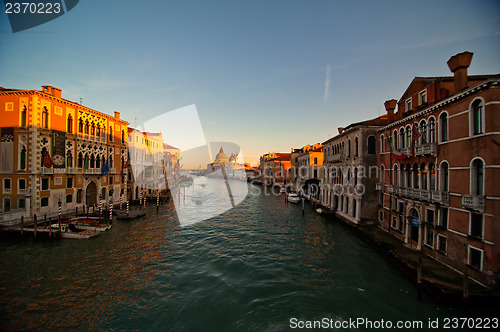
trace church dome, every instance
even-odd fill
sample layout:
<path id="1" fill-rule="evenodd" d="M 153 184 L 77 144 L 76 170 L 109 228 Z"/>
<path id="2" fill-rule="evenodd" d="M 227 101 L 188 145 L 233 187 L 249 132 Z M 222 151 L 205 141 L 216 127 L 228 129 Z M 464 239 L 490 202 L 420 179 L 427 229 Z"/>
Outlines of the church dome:
<path id="1" fill-rule="evenodd" d="M 213 163 L 217 164 L 222 165 L 227 165 L 228 163 L 228 158 L 224 152 L 222 147 L 221 147 L 219 152 L 216 156 L 215 162 Z"/>

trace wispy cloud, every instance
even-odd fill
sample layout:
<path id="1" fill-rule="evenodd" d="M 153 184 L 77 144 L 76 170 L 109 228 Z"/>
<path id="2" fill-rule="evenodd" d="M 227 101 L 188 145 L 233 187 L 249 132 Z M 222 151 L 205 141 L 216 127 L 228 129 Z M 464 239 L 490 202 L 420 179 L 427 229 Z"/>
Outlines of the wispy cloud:
<path id="1" fill-rule="evenodd" d="M 324 104 L 325 106 L 328 98 L 329 91 L 329 87 L 331 82 L 330 75 L 331 68 L 329 63 L 328 62 L 326 69 L 326 78 L 325 83 L 324 100 Z"/>

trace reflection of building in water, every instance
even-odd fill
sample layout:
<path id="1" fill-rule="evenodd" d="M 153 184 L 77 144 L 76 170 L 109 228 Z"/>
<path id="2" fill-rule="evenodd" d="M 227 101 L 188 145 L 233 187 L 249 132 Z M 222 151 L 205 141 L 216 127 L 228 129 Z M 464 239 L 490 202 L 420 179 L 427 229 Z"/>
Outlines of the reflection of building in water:
<path id="1" fill-rule="evenodd" d="M 143 132 L 129 127 L 129 136 L 128 143 L 129 147 L 130 163 L 129 168 L 130 170 L 128 178 L 129 182 L 128 186 L 130 198 L 134 200 L 139 198 L 139 192 L 141 191 L 147 196 L 156 197 L 159 190 L 165 189 L 165 179 L 163 170 L 162 159 L 164 162 L 166 171 L 169 182 L 174 179 L 174 174 L 177 170 L 180 150 L 164 143 L 162 133 L 153 133 Z"/>
<path id="2" fill-rule="evenodd" d="M 116 203 L 126 187 L 126 177 L 121 173 L 127 157 L 127 122 L 120 119 L 120 113 L 116 111 L 113 117 L 62 98 L 60 89 L 46 84 L 41 91 L 35 90 L 0 89 L 0 117 L 2 121 L 0 151 L 0 176 L 2 188 L 0 195 L 0 219 L 13 221 L 23 216 L 27 219 L 36 214 L 40 217 L 57 215 L 60 200 L 62 212 L 73 211 L 78 207 L 81 212 L 84 206 L 94 206 L 101 195 L 107 201 L 111 196 Z"/>
<path id="3" fill-rule="evenodd" d="M 222 170 L 223 168 L 226 173 L 226 176 L 234 178 L 242 179 L 246 179 L 246 175 L 245 166 L 242 162 L 241 164 L 237 154 L 230 153 L 232 155 L 228 158 L 224 151 L 222 147 L 221 147 L 218 154 L 217 154 L 214 162 L 207 165 L 207 176 L 219 176 L 223 175 L 222 172 L 217 172 Z"/>

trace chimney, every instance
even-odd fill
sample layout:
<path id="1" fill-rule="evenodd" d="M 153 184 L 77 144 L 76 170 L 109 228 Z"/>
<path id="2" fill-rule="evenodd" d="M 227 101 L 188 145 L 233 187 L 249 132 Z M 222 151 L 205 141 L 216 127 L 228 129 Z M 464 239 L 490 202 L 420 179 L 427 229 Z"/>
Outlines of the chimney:
<path id="1" fill-rule="evenodd" d="M 397 103 L 397 100 L 393 99 L 389 100 L 388 100 L 384 103 L 388 116 L 388 122 L 391 123 L 394 121 L 394 111 L 396 107 Z"/>
<path id="2" fill-rule="evenodd" d="M 467 88 L 468 86 L 467 68 L 468 68 L 471 62 L 474 53 L 468 52 L 463 52 L 451 57 L 447 63 L 450 69 L 454 74 L 454 86 L 455 90 L 454 93 L 458 93 Z"/>
<path id="3" fill-rule="evenodd" d="M 338 130 L 339 134 L 342 134 L 344 128 L 342 127 L 338 127 Z"/>
<path id="4" fill-rule="evenodd" d="M 54 87 L 50 85 L 45 85 L 43 86 L 42 87 L 42 91 L 51 95 L 57 98 L 61 98 L 61 92 L 62 90 L 56 87 Z"/>
<path id="5" fill-rule="evenodd" d="M 116 111 L 114 111 L 114 116 L 116 119 L 120 119 L 120 112 Z"/>

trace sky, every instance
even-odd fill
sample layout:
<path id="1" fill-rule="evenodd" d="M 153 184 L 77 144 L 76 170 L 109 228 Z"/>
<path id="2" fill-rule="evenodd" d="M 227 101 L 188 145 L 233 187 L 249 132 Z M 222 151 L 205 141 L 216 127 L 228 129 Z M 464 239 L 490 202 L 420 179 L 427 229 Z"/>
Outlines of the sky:
<path id="1" fill-rule="evenodd" d="M 13 33 L 5 12 L 0 13 L 0 86 L 21 89 L 38 89 L 47 84 L 62 88 L 62 98 L 74 101 L 108 114 L 116 110 L 135 128 L 163 114 L 195 104 L 207 142 L 229 142 L 239 145 L 246 162 L 256 163 L 260 155 L 270 152 L 288 152 L 293 148 L 325 141 L 338 133 L 337 128 L 385 114 L 383 102 L 389 99 L 399 99 L 415 76 L 452 76 L 446 63 L 451 56 L 464 51 L 475 53 L 468 74 L 500 74 L 500 1 L 360 1 L 308 0 L 226 1 L 82 0 L 70 11 L 56 19 L 31 29 Z"/>

